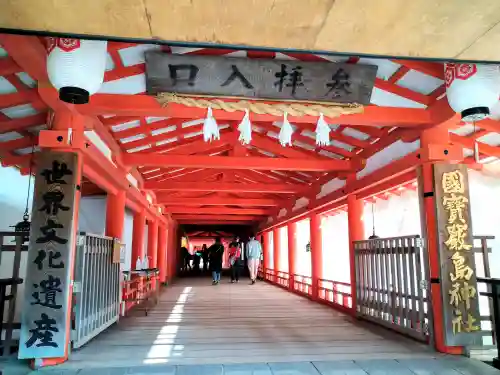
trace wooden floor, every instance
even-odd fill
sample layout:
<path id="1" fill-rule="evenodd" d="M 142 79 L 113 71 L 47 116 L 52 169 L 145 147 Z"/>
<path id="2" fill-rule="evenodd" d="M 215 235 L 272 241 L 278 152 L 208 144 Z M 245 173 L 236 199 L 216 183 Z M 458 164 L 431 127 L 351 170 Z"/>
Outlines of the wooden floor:
<path id="1" fill-rule="evenodd" d="M 368 359 L 430 358 L 438 356 L 424 346 L 372 325 L 354 322 L 348 317 L 328 307 L 320 305 L 265 283 L 258 283 L 254 286 L 248 285 L 246 280 L 237 284 L 231 284 L 226 281 L 217 286 L 212 286 L 209 279 L 184 279 L 163 291 L 159 305 L 148 316 L 140 315 L 122 319 L 118 325 L 105 332 L 82 348 L 73 352 L 69 361 L 61 368 L 74 368 L 134 366 L 149 364 L 208 364 Z"/>

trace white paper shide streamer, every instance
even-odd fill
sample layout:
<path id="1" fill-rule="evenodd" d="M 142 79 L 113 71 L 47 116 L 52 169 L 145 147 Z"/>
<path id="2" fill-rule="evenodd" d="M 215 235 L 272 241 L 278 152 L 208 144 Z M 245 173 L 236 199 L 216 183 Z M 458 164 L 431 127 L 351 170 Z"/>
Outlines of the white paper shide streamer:
<path id="1" fill-rule="evenodd" d="M 244 145 L 248 144 L 251 142 L 252 138 L 252 125 L 249 118 L 249 112 L 246 108 L 245 113 L 245 114 L 241 122 L 238 127 L 238 129 L 240 133 L 239 137 L 239 141 Z"/>
<path id="2" fill-rule="evenodd" d="M 329 134 L 331 130 L 328 124 L 325 120 L 323 114 L 321 113 L 317 122 L 317 126 L 315 131 L 316 135 L 316 145 L 321 146 L 325 146 L 329 145 L 330 141 L 329 138 Z"/>
<path id="3" fill-rule="evenodd" d="M 58 91 L 60 100 L 70 103 L 77 104 L 84 104 L 89 102 L 90 96 L 98 92 L 103 82 L 106 64 L 107 52 L 107 41 L 66 38 L 52 38 L 47 38 L 48 57 L 47 58 L 47 71 L 50 82 Z"/>
<path id="4" fill-rule="evenodd" d="M 293 129 L 287 118 L 287 112 L 284 112 L 283 125 L 282 123 L 281 129 L 279 134 L 279 138 L 280 144 L 284 147 L 288 146 L 292 146 L 292 139 Z"/>
<path id="5" fill-rule="evenodd" d="M 220 138 L 219 128 L 217 123 L 215 119 L 212 114 L 212 110 L 210 106 L 207 111 L 207 115 L 204 121 L 203 127 L 203 131 L 204 141 L 206 142 L 214 140 L 219 140 Z"/>

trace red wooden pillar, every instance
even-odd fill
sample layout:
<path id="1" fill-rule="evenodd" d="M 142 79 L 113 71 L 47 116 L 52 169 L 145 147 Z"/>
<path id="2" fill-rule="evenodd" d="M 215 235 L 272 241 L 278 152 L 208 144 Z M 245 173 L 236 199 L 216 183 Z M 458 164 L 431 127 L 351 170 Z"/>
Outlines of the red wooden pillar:
<path id="1" fill-rule="evenodd" d="M 279 228 L 275 228 L 273 232 L 273 263 L 274 261 L 273 267 L 276 276 L 278 271 L 279 273 L 280 267 L 280 255 L 281 241 Z M 277 282 L 278 281 L 277 277 L 275 276 L 275 280 L 273 281 Z"/>
<path id="2" fill-rule="evenodd" d="M 312 284 L 312 299 L 318 299 L 319 295 L 319 288 L 318 288 L 320 280 L 322 277 L 322 245 L 321 222 L 321 216 L 318 214 L 312 214 L 310 221 L 310 234 L 311 262 Z"/>
<path id="3" fill-rule="evenodd" d="M 434 178 L 433 167 L 431 163 L 422 165 L 419 174 L 419 190 L 421 197 L 421 206 L 422 235 L 427 241 L 427 247 L 429 262 L 430 279 L 440 279 L 440 268 L 439 239 L 437 227 L 436 204 L 434 193 Z M 433 314 L 434 335 L 435 347 L 437 351 L 450 354 L 462 354 L 463 347 L 446 346 L 444 340 L 445 328 L 443 325 L 443 318 L 442 289 L 440 283 L 430 283 L 431 294 L 431 306 Z M 421 132 L 421 147 L 426 147 L 432 144 L 449 144 L 449 133 L 447 127 L 438 127 Z"/>
<path id="4" fill-rule="evenodd" d="M 120 191 L 115 195 L 109 193 L 107 197 L 106 208 L 106 231 L 105 229 L 106 236 L 117 238 L 121 241 L 123 239 L 123 235 L 125 215 L 125 207 L 126 195 L 125 191 Z"/>
<path id="5" fill-rule="evenodd" d="M 266 273 L 270 266 L 269 262 L 270 258 L 270 253 L 271 249 L 269 247 L 269 240 L 270 232 L 265 232 L 263 235 L 263 278 L 266 279 Z"/>
<path id="6" fill-rule="evenodd" d="M 158 230 L 158 263 L 157 267 L 159 268 L 159 275 L 160 283 L 166 283 L 167 265 L 167 252 L 166 254 L 167 248 L 167 228 L 161 225 Z"/>
<path id="7" fill-rule="evenodd" d="M 354 241 L 364 240 L 365 235 L 364 230 L 364 226 L 362 218 L 363 216 L 363 200 L 357 199 L 355 195 L 349 195 L 347 200 L 348 204 L 348 221 L 349 243 L 350 274 L 352 305 L 352 314 L 355 315 L 357 307 L 356 304 L 357 282 L 356 275 L 356 265 L 355 260 Z"/>
<path id="8" fill-rule="evenodd" d="M 138 258 L 143 259 L 144 253 L 144 237 L 145 233 L 144 232 L 146 220 L 145 213 L 144 211 L 140 211 L 134 215 L 133 225 L 133 229 L 132 250 L 131 269 L 135 269 L 135 265 Z"/>
<path id="9" fill-rule="evenodd" d="M 148 246 L 149 268 L 157 268 L 157 261 L 158 239 L 158 222 L 154 219 L 149 222 L 148 229 Z"/>
<path id="10" fill-rule="evenodd" d="M 288 224 L 287 232 L 288 242 L 288 258 L 289 280 L 289 288 L 292 292 L 294 289 L 294 277 L 295 273 L 296 253 L 296 223 L 294 222 Z"/>

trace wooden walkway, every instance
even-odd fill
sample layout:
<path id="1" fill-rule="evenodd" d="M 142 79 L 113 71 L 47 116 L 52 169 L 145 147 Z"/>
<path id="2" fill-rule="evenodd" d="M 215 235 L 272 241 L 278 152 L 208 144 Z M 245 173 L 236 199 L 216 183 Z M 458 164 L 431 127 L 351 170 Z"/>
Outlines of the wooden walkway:
<path id="1" fill-rule="evenodd" d="M 210 286 L 210 279 L 184 279 L 163 291 L 159 305 L 146 316 L 142 314 L 122 319 L 119 324 L 105 332 L 82 348 L 72 353 L 69 362 L 56 368 L 60 370 L 94 369 L 99 373 L 106 368 L 152 368 L 170 365 L 212 365 L 259 364 L 273 367 L 300 362 L 305 363 L 342 360 L 339 364 L 349 360 L 361 360 L 412 361 L 417 364 L 446 358 L 433 352 L 427 347 L 375 326 L 354 321 L 339 312 L 262 282 L 252 286 L 245 281 L 238 284 L 230 284 L 226 281 L 217 286 Z M 300 374 L 304 372 L 283 372 L 287 374 Z M 194 373 L 202 375 L 198 368 Z"/>
<path id="2" fill-rule="evenodd" d="M 212 286 L 209 279 L 185 279 L 162 292 L 160 304 L 146 316 L 138 311 L 134 317 L 122 319 L 117 327 L 112 328 L 81 349 L 72 353 L 69 365 L 101 366 L 109 364 L 128 366 L 149 363 L 168 363 L 181 364 L 266 362 L 314 360 L 386 358 L 410 358 L 416 355 L 427 356 L 434 355 L 426 347 L 371 325 L 356 324 L 348 317 L 334 310 L 264 283 L 258 283 L 254 286 L 248 285 L 246 280 L 233 285 L 226 281 L 217 286 Z"/>

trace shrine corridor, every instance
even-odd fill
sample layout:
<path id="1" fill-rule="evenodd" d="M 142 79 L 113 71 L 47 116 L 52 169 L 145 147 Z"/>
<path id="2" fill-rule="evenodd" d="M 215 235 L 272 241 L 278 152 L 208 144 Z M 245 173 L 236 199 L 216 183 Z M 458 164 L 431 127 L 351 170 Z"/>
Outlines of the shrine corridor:
<path id="1" fill-rule="evenodd" d="M 226 278 L 219 286 L 210 286 L 210 279 L 189 278 L 180 280 L 171 287 L 164 289 L 158 306 L 146 316 L 143 312 L 135 312 L 70 356 L 71 360 L 53 370 L 46 368 L 42 372 L 55 371 L 59 374 L 136 374 L 236 374 L 240 375 L 253 374 L 265 375 L 270 374 L 399 374 L 495 374 L 497 370 L 478 362 L 462 358 L 453 358 L 435 353 L 427 347 L 368 323 L 358 322 L 337 311 L 263 282 L 250 286 L 245 279 L 238 284 L 230 284 Z"/>

